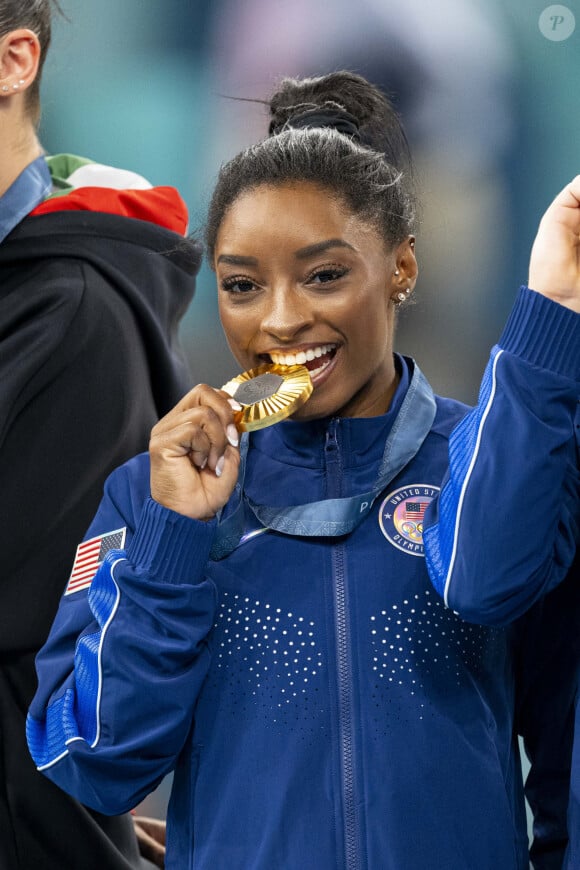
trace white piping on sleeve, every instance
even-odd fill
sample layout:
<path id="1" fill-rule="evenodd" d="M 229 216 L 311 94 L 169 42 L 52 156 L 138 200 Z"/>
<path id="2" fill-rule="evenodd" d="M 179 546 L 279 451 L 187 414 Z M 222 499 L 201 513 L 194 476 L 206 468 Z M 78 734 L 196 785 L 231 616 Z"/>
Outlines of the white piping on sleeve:
<path id="1" fill-rule="evenodd" d="M 454 533 L 453 548 L 444 588 L 444 602 L 449 608 L 448 596 L 450 583 L 457 553 L 457 548 L 462 509 L 465 495 L 473 470 L 477 460 L 480 447 L 483 429 L 495 397 L 497 383 L 496 378 L 496 370 L 499 359 L 503 352 L 500 348 L 494 360 L 492 370 L 492 387 L 488 401 L 478 429 L 478 433 L 475 447 L 465 479 L 462 486 L 457 509 Z"/>
<path id="2" fill-rule="evenodd" d="M 116 590 L 116 599 L 110 615 L 103 627 L 99 643 L 98 656 L 98 686 L 96 706 L 96 736 L 90 748 L 94 748 L 97 744 L 100 738 L 100 708 L 102 692 L 102 649 L 107 630 L 117 612 L 120 599 L 120 590 L 113 576 L 115 568 L 121 562 L 128 561 L 123 557 L 116 560 L 111 567 L 110 572 L 110 576 Z"/>
<path id="3" fill-rule="evenodd" d="M 116 589 L 116 599 L 110 615 L 103 627 L 99 643 L 98 658 L 98 686 L 96 706 L 96 736 L 90 748 L 94 748 L 97 744 L 100 737 L 100 708 L 102 689 L 102 666 L 101 659 L 103 642 L 108 628 L 117 611 L 120 599 L 120 590 L 113 577 L 113 572 L 117 564 L 122 561 L 127 561 L 123 558 L 118 558 L 111 567 L 110 575 Z M 63 758 L 69 754 L 68 748 L 49 762 L 36 768 L 39 771 L 47 770 Z M 74 742 L 81 741 L 86 742 L 84 738 L 80 736 L 74 736 L 64 742 L 67 747 Z"/>
<path id="4" fill-rule="evenodd" d="M 70 753 L 67 748 L 65 751 L 49 762 L 43 765 L 37 767 L 37 771 L 42 771 L 48 769 Z M 67 744 L 71 741 L 67 741 Z"/>

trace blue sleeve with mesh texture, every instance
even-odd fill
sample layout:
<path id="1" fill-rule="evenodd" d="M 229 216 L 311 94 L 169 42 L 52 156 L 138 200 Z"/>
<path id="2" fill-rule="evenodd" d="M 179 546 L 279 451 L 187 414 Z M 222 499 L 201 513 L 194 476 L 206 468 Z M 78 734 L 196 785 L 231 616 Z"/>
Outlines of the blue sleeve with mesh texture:
<path id="1" fill-rule="evenodd" d="M 105 814 L 117 814 L 132 808 L 172 769 L 191 727 L 195 702 L 209 663 L 207 637 L 215 619 L 216 589 L 204 576 L 214 533 L 214 523 L 196 522 L 164 508 L 149 497 L 149 463 L 144 455 L 122 467 L 108 480 L 105 497 L 87 536 L 88 540 L 121 528 L 126 531 L 125 549 L 112 549 L 105 555 L 89 586 L 64 595 L 48 641 L 37 657 L 38 689 L 30 709 L 27 726 L 29 748 L 39 770 L 83 803 Z"/>
<path id="2" fill-rule="evenodd" d="M 528 289 L 522 287 L 498 346 L 494 347 L 483 378 L 477 406 L 456 426 L 449 441 L 449 469 L 439 497 L 426 512 L 424 539 L 428 570 L 433 584 L 448 606 L 469 621 L 502 625 L 512 621 L 563 579 L 574 559 L 580 527 L 580 477 L 578 457 L 580 430 L 580 316 Z"/>

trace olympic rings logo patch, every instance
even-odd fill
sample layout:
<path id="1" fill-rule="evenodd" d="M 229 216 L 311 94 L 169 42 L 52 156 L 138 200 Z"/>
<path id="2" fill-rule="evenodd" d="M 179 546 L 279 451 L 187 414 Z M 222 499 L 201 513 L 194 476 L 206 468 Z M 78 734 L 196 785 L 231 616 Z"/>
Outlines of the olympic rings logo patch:
<path id="1" fill-rule="evenodd" d="M 407 553 L 420 557 L 424 556 L 423 535 L 423 521 L 426 508 L 439 493 L 439 487 L 423 484 L 415 484 L 402 487 L 390 493 L 381 504 L 379 511 L 379 525 L 384 536 L 395 547 Z"/>

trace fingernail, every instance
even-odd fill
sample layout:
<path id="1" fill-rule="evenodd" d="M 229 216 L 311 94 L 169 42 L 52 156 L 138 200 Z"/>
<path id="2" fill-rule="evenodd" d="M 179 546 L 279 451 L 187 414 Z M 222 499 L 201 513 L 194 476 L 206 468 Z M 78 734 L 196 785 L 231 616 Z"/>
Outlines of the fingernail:
<path id="1" fill-rule="evenodd" d="M 225 456 L 221 456 L 216 464 L 215 471 L 216 476 L 219 477 L 222 475 L 223 470 L 225 462 Z"/>
<path id="2" fill-rule="evenodd" d="M 227 400 L 230 405 L 234 411 L 238 411 L 242 410 L 242 405 L 232 398 L 231 398 Z"/>
<path id="3" fill-rule="evenodd" d="M 226 428 L 226 432 L 227 438 L 229 442 L 233 447 L 237 447 L 239 443 L 239 438 L 237 430 L 234 424 L 229 424 Z"/>
<path id="4" fill-rule="evenodd" d="M 200 466 L 200 470 L 202 470 L 206 467 L 208 460 L 208 459 L 206 456 Z"/>

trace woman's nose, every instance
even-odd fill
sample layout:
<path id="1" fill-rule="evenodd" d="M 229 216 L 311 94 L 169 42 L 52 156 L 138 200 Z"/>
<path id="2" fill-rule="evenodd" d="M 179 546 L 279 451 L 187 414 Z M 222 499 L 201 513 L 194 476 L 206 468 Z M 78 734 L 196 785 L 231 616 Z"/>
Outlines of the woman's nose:
<path id="1" fill-rule="evenodd" d="M 261 325 L 263 331 L 282 341 L 288 341 L 293 339 L 305 328 L 310 324 L 312 318 L 309 308 L 304 299 L 287 287 L 282 287 L 272 292 L 269 296 Z"/>

